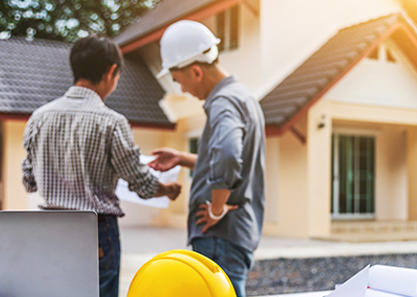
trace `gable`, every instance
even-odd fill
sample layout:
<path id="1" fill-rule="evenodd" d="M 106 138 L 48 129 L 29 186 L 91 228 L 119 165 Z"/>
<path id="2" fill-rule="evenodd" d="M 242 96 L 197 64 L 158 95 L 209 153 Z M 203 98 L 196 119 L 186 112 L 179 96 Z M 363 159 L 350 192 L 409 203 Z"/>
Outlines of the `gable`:
<path id="1" fill-rule="evenodd" d="M 260 101 L 265 115 L 268 135 L 275 134 L 279 135 L 290 129 L 298 119 L 304 115 L 307 111 L 365 58 L 371 54 L 380 45 L 389 39 L 393 40 L 401 49 L 407 57 L 413 67 L 417 69 L 417 34 L 412 24 L 400 14 L 394 14 L 342 29 L 275 88 Z"/>
<path id="2" fill-rule="evenodd" d="M 324 97 L 324 99 L 341 102 L 369 105 L 413 109 L 417 109 L 417 71 L 411 65 L 409 61 L 399 48 L 393 45 L 383 45 L 391 50 L 394 59 L 390 61 L 383 59 L 375 59 L 365 58 L 333 87 Z"/>

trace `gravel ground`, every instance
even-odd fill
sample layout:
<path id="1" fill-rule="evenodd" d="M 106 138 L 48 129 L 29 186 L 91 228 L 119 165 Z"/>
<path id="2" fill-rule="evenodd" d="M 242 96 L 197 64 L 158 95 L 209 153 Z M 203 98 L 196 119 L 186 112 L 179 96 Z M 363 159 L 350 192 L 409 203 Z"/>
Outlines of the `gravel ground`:
<path id="1" fill-rule="evenodd" d="M 358 256 L 352 257 L 333 257 L 293 259 L 282 258 L 270 260 L 265 260 L 257 261 L 249 275 L 247 286 L 247 292 L 248 296 L 256 296 L 274 294 L 281 294 L 313 291 L 330 290 L 334 288 L 335 284 L 344 282 L 368 264 L 378 264 L 389 265 L 412 268 L 417 268 L 417 254 L 388 254 L 386 255 Z"/>

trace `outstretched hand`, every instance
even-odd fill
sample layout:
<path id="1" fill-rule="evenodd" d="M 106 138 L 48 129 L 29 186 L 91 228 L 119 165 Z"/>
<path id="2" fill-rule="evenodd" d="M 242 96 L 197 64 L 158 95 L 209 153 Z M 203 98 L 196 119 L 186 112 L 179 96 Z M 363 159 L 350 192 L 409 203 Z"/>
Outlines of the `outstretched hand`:
<path id="1" fill-rule="evenodd" d="M 180 164 L 180 159 L 179 152 L 173 149 L 169 148 L 161 148 L 163 149 L 158 149 L 153 151 L 152 154 L 153 155 L 157 157 L 147 165 L 150 166 L 150 167 L 158 171 L 167 171 Z"/>
<path id="2" fill-rule="evenodd" d="M 181 185 L 175 182 L 172 182 L 168 183 L 161 183 L 159 184 L 159 188 L 156 194 L 156 197 L 164 196 L 168 196 L 168 197 L 171 201 L 175 201 L 181 192 Z"/>

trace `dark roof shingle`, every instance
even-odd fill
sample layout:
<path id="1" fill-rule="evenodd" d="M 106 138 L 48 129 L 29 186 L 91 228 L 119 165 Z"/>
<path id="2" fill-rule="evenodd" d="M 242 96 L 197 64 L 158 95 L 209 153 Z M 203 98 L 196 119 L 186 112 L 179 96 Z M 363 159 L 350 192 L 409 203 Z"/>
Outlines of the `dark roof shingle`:
<path id="1" fill-rule="evenodd" d="M 282 127 L 291 120 L 304 108 L 323 95 L 325 91 L 341 78 L 358 60 L 364 52 L 372 46 L 394 25 L 404 18 L 399 14 L 395 14 L 376 19 L 340 30 L 337 34 L 330 39 L 325 44 L 260 101 L 265 115 L 267 125 Z"/>
<path id="2" fill-rule="evenodd" d="M 72 75 L 69 64 L 69 53 L 71 45 L 67 43 L 45 40 L 28 41 L 22 38 L 12 38 L 11 40 L 0 40 L 0 113 L 18 115 L 29 115 L 37 108 L 50 101 L 63 95 L 73 82 Z M 122 72 L 117 89 L 104 103 L 110 107 L 126 116 L 131 123 L 144 125 L 173 127 L 173 125 L 167 118 L 158 103 L 165 93 L 152 74 L 138 55 L 127 55 L 125 59 L 125 66 Z"/>

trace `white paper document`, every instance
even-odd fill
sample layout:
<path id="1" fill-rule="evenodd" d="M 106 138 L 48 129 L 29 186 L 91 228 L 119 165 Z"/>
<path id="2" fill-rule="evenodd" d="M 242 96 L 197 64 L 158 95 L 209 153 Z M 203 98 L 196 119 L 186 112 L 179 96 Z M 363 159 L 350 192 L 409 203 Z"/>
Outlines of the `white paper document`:
<path id="1" fill-rule="evenodd" d="M 328 295 L 326 296 L 329 297 L 365 297 L 365 293 L 367 288 L 368 282 L 369 272 L 370 266 L 368 266 L 341 285 L 337 286 L 336 290 Z"/>
<path id="2" fill-rule="evenodd" d="M 115 194 L 117 195 L 120 200 L 129 202 L 148 206 L 158 208 L 168 208 L 170 201 L 169 197 L 160 197 L 148 199 L 143 199 L 139 197 L 137 193 L 131 192 L 128 188 L 128 184 L 124 179 L 119 179 Z M 163 183 L 174 182 L 177 180 L 180 170 L 180 166 L 177 166 L 168 171 L 162 172 L 156 171 L 150 168 L 151 172 Z M 151 156 L 147 156 L 141 155 L 140 159 L 142 163 L 146 164 L 152 161 L 155 157 Z"/>
<path id="3" fill-rule="evenodd" d="M 371 267 L 368 265 L 367 267 L 358 273 L 346 282 L 339 286 L 331 293 L 326 297 L 395 297 L 417 297 L 417 270 L 383 265 L 376 265 Z"/>

